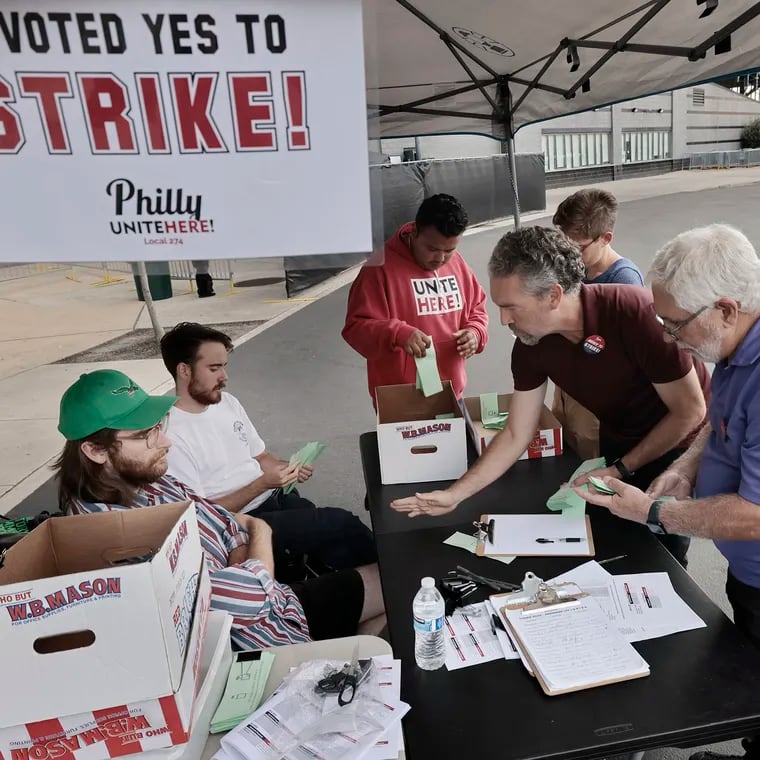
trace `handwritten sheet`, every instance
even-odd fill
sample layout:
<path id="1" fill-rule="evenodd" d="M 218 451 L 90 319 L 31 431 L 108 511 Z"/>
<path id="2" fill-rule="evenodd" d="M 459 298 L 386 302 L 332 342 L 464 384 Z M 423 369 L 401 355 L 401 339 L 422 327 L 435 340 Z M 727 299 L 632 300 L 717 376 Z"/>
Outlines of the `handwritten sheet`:
<path id="1" fill-rule="evenodd" d="M 576 606 L 549 607 L 538 612 L 525 613 L 521 610 L 504 609 L 504 615 L 516 633 L 518 646 L 524 647 L 551 692 L 563 692 L 591 686 L 608 681 L 616 681 L 649 674 L 649 666 L 635 649 L 617 631 L 594 599 L 583 597 Z"/>

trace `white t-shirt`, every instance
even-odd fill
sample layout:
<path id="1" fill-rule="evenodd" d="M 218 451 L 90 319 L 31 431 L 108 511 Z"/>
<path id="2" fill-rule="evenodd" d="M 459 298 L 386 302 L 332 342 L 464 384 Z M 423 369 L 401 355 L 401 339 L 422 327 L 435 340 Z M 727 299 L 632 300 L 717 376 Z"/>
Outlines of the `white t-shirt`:
<path id="1" fill-rule="evenodd" d="M 223 392 L 220 403 L 209 405 L 202 413 L 192 413 L 173 407 L 170 412 L 168 435 L 172 443 L 168 453 L 169 474 L 188 486 L 198 494 L 211 500 L 228 495 L 249 484 L 262 475 L 262 468 L 255 458 L 265 452 L 265 445 L 239 401 L 229 393 Z M 247 512 L 255 509 L 271 495 L 272 490 L 267 490 L 243 507 L 241 512 Z"/>

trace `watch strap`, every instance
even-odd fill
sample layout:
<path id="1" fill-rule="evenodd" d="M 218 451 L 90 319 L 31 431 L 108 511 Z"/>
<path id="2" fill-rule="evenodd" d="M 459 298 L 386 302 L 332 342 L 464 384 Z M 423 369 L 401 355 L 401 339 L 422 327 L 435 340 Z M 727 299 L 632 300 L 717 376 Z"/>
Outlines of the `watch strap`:
<path id="1" fill-rule="evenodd" d="M 618 458 L 613 462 L 613 466 L 618 470 L 622 479 L 626 480 L 633 476 L 634 473 L 628 469 L 622 460 L 622 458 Z"/>
<path id="2" fill-rule="evenodd" d="M 660 519 L 660 511 L 663 501 L 660 499 L 656 499 L 651 503 L 648 514 L 646 523 L 652 532 L 660 534 L 666 534 L 667 532 Z"/>

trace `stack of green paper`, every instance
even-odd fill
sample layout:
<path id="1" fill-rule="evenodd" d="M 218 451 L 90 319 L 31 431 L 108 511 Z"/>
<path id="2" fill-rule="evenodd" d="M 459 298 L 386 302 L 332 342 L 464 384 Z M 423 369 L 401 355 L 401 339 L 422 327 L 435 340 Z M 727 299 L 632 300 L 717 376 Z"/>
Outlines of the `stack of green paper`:
<path id="1" fill-rule="evenodd" d="M 588 481 L 594 488 L 597 491 L 603 494 L 610 495 L 615 495 L 616 493 L 613 489 L 609 488 L 601 479 L 594 476 L 589 476 Z"/>
<path id="2" fill-rule="evenodd" d="M 416 388 L 422 391 L 423 395 L 427 397 L 434 395 L 443 391 L 443 387 L 438 368 L 434 344 L 431 336 L 427 336 L 430 338 L 430 347 L 426 349 L 426 353 L 424 357 L 415 357 L 416 369 Z"/>
<path id="3" fill-rule="evenodd" d="M 267 680 L 275 658 L 273 654 L 266 651 L 239 652 L 234 655 L 223 696 L 211 722 L 210 733 L 219 733 L 229 731 L 251 715 L 259 707 Z"/>
<path id="4" fill-rule="evenodd" d="M 492 429 L 501 430 L 504 428 L 509 412 L 499 412 L 498 393 L 486 393 L 480 395 L 481 424 L 487 429 Z"/>
<path id="5" fill-rule="evenodd" d="M 303 446 L 300 450 L 291 456 L 289 462 L 292 466 L 295 462 L 299 462 L 302 466 L 313 464 L 325 449 L 326 445 L 320 442 L 309 442 Z M 295 487 L 295 483 L 286 487 L 283 492 L 288 495 Z"/>
<path id="6" fill-rule="evenodd" d="M 603 457 L 584 461 L 576 470 L 569 479 L 569 484 L 561 488 L 547 500 L 546 506 L 553 511 L 561 511 L 563 516 L 574 517 L 585 514 L 585 500 L 574 492 L 570 484 L 576 479 L 587 472 L 606 467 L 606 460 Z M 586 484 L 582 488 L 588 489 Z"/>

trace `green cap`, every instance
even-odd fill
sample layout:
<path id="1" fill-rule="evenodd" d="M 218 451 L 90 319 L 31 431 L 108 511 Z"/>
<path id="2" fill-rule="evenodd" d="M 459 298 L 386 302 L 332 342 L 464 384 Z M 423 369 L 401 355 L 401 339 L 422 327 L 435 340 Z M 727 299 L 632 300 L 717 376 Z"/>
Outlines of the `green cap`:
<path id="1" fill-rule="evenodd" d="M 177 401 L 177 396 L 150 396 L 124 373 L 113 370 L 98 370 L 81 376 L 63 395 L 60 405 L 58 430 L 69 440 L 80 440 L 102 429 L 131 430 L 143 430 L 156 425 Z"/>

